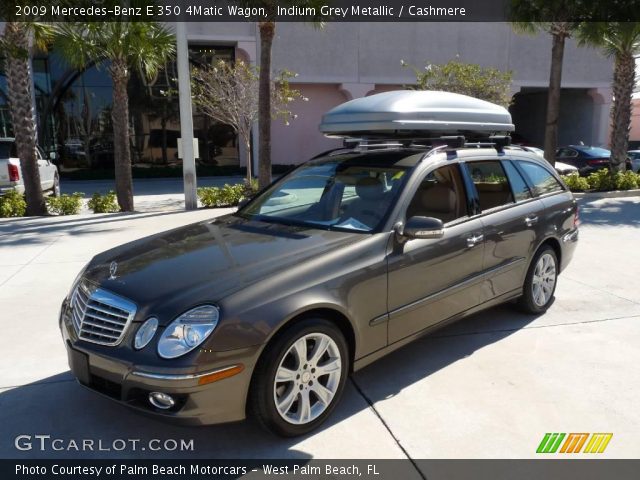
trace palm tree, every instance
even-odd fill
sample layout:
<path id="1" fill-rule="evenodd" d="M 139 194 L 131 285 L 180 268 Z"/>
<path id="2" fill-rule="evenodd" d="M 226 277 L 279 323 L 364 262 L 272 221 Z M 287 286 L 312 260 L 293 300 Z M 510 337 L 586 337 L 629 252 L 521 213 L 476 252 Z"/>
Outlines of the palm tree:
<path id="1" fill-rule="evenodd" d="M 0 51 L 4 57 L 11 117 L 18 157 L 20 158 L 27 206 L 26 215 L 31 216 L 47 215 L 47 211 L 41 186 L 36 153 L 37 137 L 37 131 L 33 106 L 33 81 L 31 67 L 31 58 L 35 47 L 46 48 L 46 44 L 50 37 L 51 29 L 47 25 L 37 22 L 22 22 L 7 21 L 0 39 Z M 6 6 L 0 8 L 0 13 L 4 13 Z"/>
<path id="2" fill-rule="evenodd" d="M 577 27 L 577 23 L 568 20 L 577 18 L 582 13 L 580 9 L 584 7 L 572 1 L 542 0 L 511 0 L 511 10 L 512 26 L 516 32 L 528 34 L 536 34 L 543 31 L 552 36 L 552 46 L 545 127 L 544 148 L 544 156 L 551 164 L 555 164 L 556 153 L 558 140 L 558 126 L 560 111 L 560 104 L 561 84 L 565 43 Z M 554 21 L 545 21 L 552 18 Z"/>
<path id="3" fill-rule="evenodd" d="M 608 56 L 614 58 L 614 68 L 612 85 L 614 100 L 611 109 L 611 147 L 610 168 L 612 172 L 623 171 L 626 165 L 632 104 L 632 96 L 635 86 L 635 56 L 640 50 L 640 22 L 586 22 L 580 24 L 578 31 L 579 44 L 589 45 L 599 48 Z"/>
<path id="4" fill-rule="evenodd" d="M 323 24 L 320 13 L 320 6 L 328 3 L 323 0 L 242 0 L 242 3 L 250 7 L 264 8 L 267 16 L 265 20 L 258 22 L 258 27 L 260 39 L 259 104 L 258 121 L 259 143 L 259 160 L 258 177 L 260 189 L 271 183 L 271 129 L 272 95 L 271 80 L 272 48 L 276 30 L 276 12 L 278 6 L 285 7 L 290 4 L 301 8 L 310 7 L 315 9 L 316 14 L 312 20 L 314 26 L 321 28 Z"/>
<path id="5" fill-rule="evenodd" d="M 114 139 L 115 178 L 118 203 L 122 211 L 134 211 L 133 199 L 129 123 L 129 103 L 127 87 L 132 71 L 137 70 L 152 78 L 175 51 L 175 42 L 173 34 L 159 22 L 135 22 L 119 21 L 117 22 L 62 23 L 57 26 L 56 46 L 64 57 L 73 65 L 81 68 L 90 62 L 107 63 L 107 68 L 113 82 L 112 105 L 112 116 Z"/>

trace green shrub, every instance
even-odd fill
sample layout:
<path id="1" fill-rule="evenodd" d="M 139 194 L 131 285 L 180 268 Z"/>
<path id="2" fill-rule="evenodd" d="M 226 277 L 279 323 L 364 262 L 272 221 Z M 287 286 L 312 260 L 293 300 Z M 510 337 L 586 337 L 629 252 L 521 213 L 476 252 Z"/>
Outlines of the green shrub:
<path id="1" fill-rule="evenodd" d="M 631 171 L 626 171 L 624 172 L 618 172 L 615 177 L 616 187 L 617 190 L 626 190 L 637 189 L 640 185 L 640 175 L 637 174 Z"/>
<path id="2" fill-rule="evenodd" d="M 586 178 L 580 177 L 578 173 L 575 173 L 561 177 L 569 189 L 574 192 L 580 192 L 585 191 L 590 189 L 590 185 Z"/>
<path id="3" fill-rule="evenodd" d="M 614 190 L 616 185 L 615 177 L 610 172 L 608 169 L 600 169 L 590 174 L 587 178 L 588 183 L 591 189 L 598 191 L 607 191 Z"/>
<path id="4" fill-rule="evenodd" d="M 110 213 L 119 212 L 120 208 L 117 202 L 116 195 L 115 191 L 109 191 L 107 194 L 103 195 L 97 192 L 93 194 L 92 198 L 88 202 L 88 208 L 92 210 L 95 213 Z"/>
<path id="5" fill-rule="evenodd" d="M 49 212 L 58 215 L 72 215 L 77 214 L 80 212 L 82 204 L 83 193 L 76 192 L 72 194 L 64 194 L 58 197 L 48 197 L 46 201 Z"/>
<path id="6" fill-rule="evenodd" d="M 246 183 L 233 185 L 226 184 L 222 187 L 204 187 L 198 188 L 197 194 L 200 201 L 205 207 L 223 207 L 236 206 L 243 199 L 254 193 L 257 189 L 257 182 L 250 185 Z"/>
<path id="7" fill-rule="evenodd" d="M 20 217 L 25 215 L 27 205 L 23 195 L 14 190 L 10 190 L 1 196 L 0 197 L 0 217 Z"/>
<path id="8" fill-rule="evenodd" d="M 631 171 L 611 173 L 608 169 L 602 169 L 590 174 L 587 178 L 588 183 L 592 189 L 599 191 L 626 190 L 635 189 L 640 186 L 640 176 Z"/>

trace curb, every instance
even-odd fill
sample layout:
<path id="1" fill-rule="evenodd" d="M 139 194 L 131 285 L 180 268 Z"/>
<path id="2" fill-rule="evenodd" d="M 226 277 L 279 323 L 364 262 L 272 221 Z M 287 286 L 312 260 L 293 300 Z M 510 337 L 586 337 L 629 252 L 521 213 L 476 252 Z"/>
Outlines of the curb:
<path id="1" fill-rule="evenodd" d="M 615 198 L 636 197 L 640 196 L 640 189 L 633 189 L 635 190 L 619 191 L 613 191 L 591 192 L 573 192 L 574 197 L 578 199 L 585 198 L 589 199 L 610 198 Z"/>

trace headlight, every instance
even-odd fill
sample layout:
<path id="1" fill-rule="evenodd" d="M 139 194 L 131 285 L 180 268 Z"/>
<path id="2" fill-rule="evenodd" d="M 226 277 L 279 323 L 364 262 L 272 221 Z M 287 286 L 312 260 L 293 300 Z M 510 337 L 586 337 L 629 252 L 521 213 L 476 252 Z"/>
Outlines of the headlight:
<path id="1" fill-rule="evenodd" d="M 137 332 L 135 337 L 134 344 L 135 349 L 141 349 L 145 347 L 150 341 L 153 337 L 158 327 L 158 319 L 154 317 L 151 317 L 144 322 L 140 327 Z"/>
<path id="2" fill-rule="evenodd" d="M 201 344 L 210 335 L 217 325 L 219 318 L 219 312 L 218 308 L 212 305 L 204 305 L 188 311 L 183 314 L 166 327 L 158 343 L 158 353 L 162 358 L 169 359 L 176 358 L 189 352 Z"/>

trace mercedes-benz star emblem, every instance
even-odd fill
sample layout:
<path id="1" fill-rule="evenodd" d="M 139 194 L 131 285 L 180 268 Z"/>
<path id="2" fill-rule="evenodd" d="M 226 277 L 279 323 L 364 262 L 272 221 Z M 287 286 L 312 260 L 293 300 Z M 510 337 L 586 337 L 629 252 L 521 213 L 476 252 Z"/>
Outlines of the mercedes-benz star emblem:
<path id="1" fill-rule="evenodd" d="M 116 279 L 116 275 L 118 266 L 117 262 L 113 261 L 112 261 L 110 265 L 109 270 L 110 275 L 109 279 L 112 280 Z"/>

